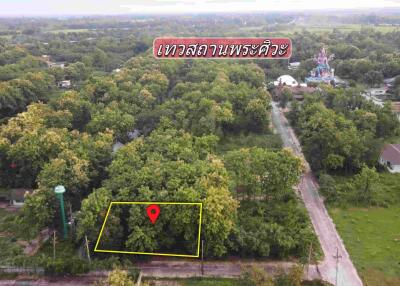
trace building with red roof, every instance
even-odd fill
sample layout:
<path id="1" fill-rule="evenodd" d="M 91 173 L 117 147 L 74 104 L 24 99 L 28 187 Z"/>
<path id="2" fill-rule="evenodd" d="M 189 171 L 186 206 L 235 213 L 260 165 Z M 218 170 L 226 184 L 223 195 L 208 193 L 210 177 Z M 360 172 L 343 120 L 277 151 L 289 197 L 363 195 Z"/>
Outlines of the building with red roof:
<path id="1" fill-rule="evenodd" d="M 393 173 L 400 173 L 400 144 L 386 144 L 383 149 L 380 156 L 379 161 L 379 163 L 387 167 L 390 172 Z"/>

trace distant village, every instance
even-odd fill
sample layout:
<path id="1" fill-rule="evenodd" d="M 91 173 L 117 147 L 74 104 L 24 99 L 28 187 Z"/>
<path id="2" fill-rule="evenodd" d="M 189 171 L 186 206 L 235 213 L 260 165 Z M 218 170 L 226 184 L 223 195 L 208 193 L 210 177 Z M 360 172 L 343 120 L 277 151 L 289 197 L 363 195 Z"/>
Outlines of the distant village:
<path id="1" fill-rule="evenodd" d="M 289 89 L 295 101 L 302 102 L 305 94 L 313 93 L 320 90 L 319 84 L 328 84 L 334 87 L 340 87 L 349 88 L 348 82 L 340 78 L 334 74 L 334 69 L 329 67 L 329 61 L 333 59 L 334 55 L 328 56 L 324 48 L 321 48 L 320 52 L 314 59 L 316 66 L 310 73 L 310 76 L 306 77 L 304 83 L 298 81 L 290 75 L 286 74 L 280 76 L 272 83 L 268 86 L 273 86 L 272 91 L 272 96 L 275 101 L 279 101 L 282 95 L 283 89 Z M 391 106 L 392 111 L 400 122 L 400 101 L 392 101 L 387 99 L 387 95 L 394 86 L 396 77 L 384 79 L 382 86 L 377 87 L 373 87 L 365 89 L 361 92 L 361 96 L 378 106 L 384 107 L 385 102 L 389 102 Z M 391 173 L 400 173 L 400 144 L 386 144 L 381 151 L 378 161 L 384 167 Z M 300 68 L 300 62 L 288 62 L 288 70 L 295 70 Z"/>

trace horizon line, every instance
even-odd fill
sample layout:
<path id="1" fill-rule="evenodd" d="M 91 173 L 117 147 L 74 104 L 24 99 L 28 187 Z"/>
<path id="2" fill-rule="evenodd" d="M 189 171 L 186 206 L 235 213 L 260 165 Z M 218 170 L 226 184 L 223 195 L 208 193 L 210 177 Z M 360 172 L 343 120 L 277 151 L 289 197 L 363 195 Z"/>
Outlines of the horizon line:
<path id="1" fill-rule="evenodd" d="M 0 18 L 48 18 L 71 17 L 97 17 L 101 16 L 106 17 L 129 16 L 143 16 L 147 17 L 152 16 L 165 16 L 188 15 L 192 16 L 205 15 L 237 15 L 254 14 L 258 15 L 279 13 L 288 14 L 295 14 L 307 12 L 310 13 L 341 11 L 356 12 L 364 12 L 369 11 L 378 12 L 384 10 L 391 10 L 388 12 L 396 13 L 400 13 L 400 6 L 388 6 L 380 8 L 372 7 L 364 7 L 342 8 L 308 8 L 292 10 L 283 9 L 281 10 L 267 10 L 255 11 L 251 10 L 245 11 L 236 11 L 226 12 L 218 11 L 214 12 L 210 11 L 204 11 L 190 12 L 186 11 L 176 12 L 135 12 L 113 13 L 105 13 L 101 12 L 89 13 L 67 13 L 63 14 L 53 13 L 36 14 L 36 13 L 31 14 L 17 13 L 13 14 L 9 13 L 3 14 L 0 13 Z"/>

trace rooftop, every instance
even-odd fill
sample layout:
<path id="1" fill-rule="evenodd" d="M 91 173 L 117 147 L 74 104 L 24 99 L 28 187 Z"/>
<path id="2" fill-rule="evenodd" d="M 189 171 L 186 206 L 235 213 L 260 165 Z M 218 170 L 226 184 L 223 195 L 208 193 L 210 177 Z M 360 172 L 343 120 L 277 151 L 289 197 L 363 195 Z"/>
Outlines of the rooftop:
<path id="1" fill-rule="evenodd" d="M 392 111 L 395 113 L 400 113 L 400 102 L 392 102 L 391 105 Z"/>
<path id="2" fill-rule="evenodd" d="M 381 155 L 382 158 L 386 161 L 391 161 L 389 162 L 393 165 L 400 165 L 400 144 L 386 144 L 383 149 Z"/>
<path id="3" fill-rule="evenodd" d="M 14 200 L 20 200 L 24 199 L 26 193 L 32 193 L 33 191 L 32 189 L 24 188 L 17 188 L 15 189 L 11 189 L 11 198 Z"/>

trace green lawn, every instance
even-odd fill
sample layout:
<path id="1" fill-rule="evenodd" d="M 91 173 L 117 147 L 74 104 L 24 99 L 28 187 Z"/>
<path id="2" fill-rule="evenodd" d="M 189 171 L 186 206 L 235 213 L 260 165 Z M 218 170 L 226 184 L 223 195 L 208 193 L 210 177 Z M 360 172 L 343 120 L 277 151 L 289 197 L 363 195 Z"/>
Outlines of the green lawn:
<path id="1" fill-rule="evenodd" d="M 330 212 L 340 234 L 345 243 L 346 247 L 350 254 L 353 262 L 361 275 L 366 286 L 389 286 L 400 285 L 400 174 L 379 173 L 379 181 L 375 198 L 388 208 L 379 208 L 375 207 L 367 208 L 343 208 L 331 207 Z M 337 184 L 342 184 L 352 177 L 345 177 L 335 176 L 335 180 Z"/>
<path id="2" fill-rule="evenodd" d="M 377 195 L 378 199 L 383 201 L 390 205 L 400 205 L 400 174 L 383 173 L 379 173 L 379 184 L 378 193 Z"/>
<path id="3" fill-rule="evenodd" d="M 337 228 L 356 267 L 360 273 L 366 285 L 371 286 L 391 286 L 400 285 L 400 206 L 392 206 L 388 208 L 375 208 L 365 209 L 357 208 L 345 210 L 341 209 L 332 209 L 331 214 L 336 224 Z"/>

